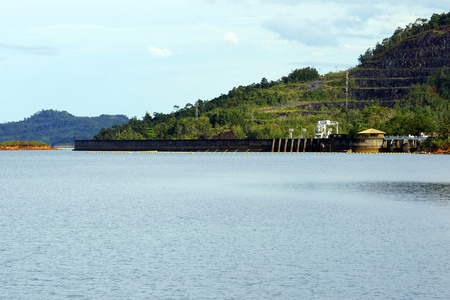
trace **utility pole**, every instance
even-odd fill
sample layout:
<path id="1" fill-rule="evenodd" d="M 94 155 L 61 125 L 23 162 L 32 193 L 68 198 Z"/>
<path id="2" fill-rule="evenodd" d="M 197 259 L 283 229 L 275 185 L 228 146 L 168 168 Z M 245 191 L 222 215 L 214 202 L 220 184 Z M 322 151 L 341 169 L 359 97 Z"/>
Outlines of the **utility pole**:
<path id="1" fill-rule="evenodd" d="M 348 74 L 349 76 L 348 71 L 346 71 L 346 107 L 348 111 L 348 80 L 349 80 L 348 76 Z"/>
<path id="2" fill-rule="evenodd" d="M 198 110 L 199 102 L 198 100 L 195 104 L 196 109 L 195 114 L 195 120 L 198 120 Z"/>
<path id="3" fill-rule="evenodd" d="M 347 70 L 346 72 L 346 110 L 347 126 L 348 124 L 348 75 L 349 75 Z"/>

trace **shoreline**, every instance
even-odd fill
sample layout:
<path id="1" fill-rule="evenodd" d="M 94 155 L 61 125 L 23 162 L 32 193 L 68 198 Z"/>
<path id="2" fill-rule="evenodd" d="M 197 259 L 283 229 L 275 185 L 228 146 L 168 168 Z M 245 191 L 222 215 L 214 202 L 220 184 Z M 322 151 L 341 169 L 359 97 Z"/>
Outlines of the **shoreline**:
<path id="1" fill-rule="evenodd" d="M 0 146 L 0 151 L 16 151 L 35 150 L 60 150 L 49 146 L 32 146 L 22 145 L 18 145 L 16 146 Z"/>

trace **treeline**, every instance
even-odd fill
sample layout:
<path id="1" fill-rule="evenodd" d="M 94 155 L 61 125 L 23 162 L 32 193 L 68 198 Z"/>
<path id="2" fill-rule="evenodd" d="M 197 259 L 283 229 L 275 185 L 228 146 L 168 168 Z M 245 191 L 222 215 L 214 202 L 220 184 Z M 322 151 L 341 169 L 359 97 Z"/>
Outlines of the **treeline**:
<path id="1" fill-rule="evenodd" d="M 37 141 L 51 145 L 60 144 L 73 144 L 74 139 L 92 139 L 102 128 L 125 123 L 130 119 L 124 115 L 102 115 L 98 117 L 77 117 L 65 111 L 49 110 L 43 110 L 36 113 L 30 117 L 18 122 L 11 122 L 0 124 L 0 142 L 16 140 Z"/>
<path id="2" fill-rule="evenodd" d="M 12 141 L 2 142 L 1 141 L 0 146 L 4 147 L 5 146 L 34 146 L 41 147 L 48 146 L 46 143 L 34 141 L 28 141 L 14 140 L 16 141 Z"/>
<path id="3" fill-rule="evenodd" d="M 408 38 L 414 36 L 421 34 L 430 30 L 434 30 L 444 26 L 450 25 L 450 13 L 444 13 L 440 14 L 433 14 L 429 20 L 423 18 L 419 18 L 413 23 L 411 23 L 404 28 L 398 27 L 395 31 L 391 37 L 384 39 L 381 43 L 377 43 L 374 48 L 368 48 L 365 53 L 360 55 L 358 59 L 359 63 L 362 64 L 370 60 L 374 57 L 384 53 L 389 50 L 395 47 Z"/>
<path id="4" fill-rule="evenodd" d="M 391 108 L 379 106 L 375 99 L 373 105 L 364 109 L 348 109 L 344 106 L 345 98 L 341 87 L 331 87 L 326 85 L 318 90 L 307 90 L 305 83 L 285 83 L 282 79 L 265 88 L 257 84 L 232 89 L 228 94 L 220 96 L 210 101 L 199 100 L 196 104 L 188 104 L 183 108 L 175 107 L 175 111 L 169 114 L 155 113 L 151 116 L 148 112 L 142 119 L 133 118 L 127 123 L 102 129 L 94 138 L 101 140 L 185 139 L 211 138 L 218 134 L 232 130 L 240 138 L 283 138 L 288 136 L 290 129 L 294 129 L 294 136 L 301 136 L 302 129 L 306 129 L 307 138 L 313 136 L 317 121 L 327 119 L 338 121 L 340 132 L 353 135 L 361 130 L 373 127 L 384 131 L 391 136 L 404 136 L 410 134 L 418 135 L 422 133 L 435 136 L 435 144 L 444 145 L 450 141 L 439 132 L 444 132 L 450 117 L 450 68 L 444 67 L 434 73 L 425 84 L 414 86 L 414 91 Z M 300 99 L 302 103 L 309 103 L 322 107 L 316 110 L 289 107 L 275 111 L 265 111 L 261 109 L 287 102 Z M 340 81 L 345 77 L 345 73 L 332 74 L 333 80 Z M 331 98 L 336 105 L 320 105 L 321 102 L 330 103 Z M 309 68 L 305 71 L 315 70 Z"/>
<path id="5" fill-rule="evenodd" d="M 151 116 L 148 112 L 142 119 L 132 118 L 128 123 L 102 129 L 94 138 L 100 140 L 187 139 L 211 138 L 221 133 L 232 130 L 239 138 L 282 138 L 287 136 L 290 128 L 294 129 L 294 135 L 301 135 L 302 129 L 307 129 L 307 136 L 313 136 L 317 121 L 327 119 L 338 121 L 341 133 L 357 134 L 358 131 L 372 127 L 385 131 L 390 135 L 402 135 L 439 132 L 444 119 L 449 116 L 450 108 L 450 71 L 448 66 L 438 70 L 431 76 L 426 84 L 415 86 L 413 91 L 407 98 L 399 100 L 395 108 L 380 107 L 374 99 L 373 106 L 361 110 L 343 107 L 346 99 L 341 87 L 325 86 L 314 91 L 308 90 L 302 79 L 295 83 L 286 83 L 282 79 L 265 88 L 257 84 L 232 89 L 228 94 L 220 96 L 210 101 L 199 100 L 196 104 L 187 104 L 184 108 L 174 107 L 175 111 L 169 114 L 155 113 Z M 294 100 L 319 106 L 320 110 L 303 109 L 294 106 L 274 111 L 264 111 L 263 108 L 273 107 Z M 340 81 L 346 76 L 343 72 L 339 74 L 333 74 L 333 80 Z M 331 99 L 335 105 L 320 105 L 321 102 L 329 103 Z M 314 73 L 315 69 L 308 68 L 301 71 Z M 302 73 L 297 70 L 290 74 Z"/>
<path id="6" fill-rule="evenodd" d="M 183 108 L 175 104 L 173 113 L 146 113 L 142 119 L 133 118 L 127 123 L 103 129 L 94 137 L 99 140 L 182 139 L 197 139 L 214 138 L 218 135 L 232 131 L 233 135 L 242 138 L 266 139 L 287 137 L 292 128 L 295 136 L 301 136 L 304 129 L 308 138 L 313 137 L 318 120 L 331 120 L 339 122 L 339 132 L 353 135 L 362 130 L 372 127 L 382 130 L 393 136 L 419 135 L 423 133 L 433 137 L 429 145 L 443 147 L 450 143 L 449 136 L 447 135 L 450 117 L 450 70 L 448 66 L 444 66 L 433 73 L 424 84 L 409 86 L 412 91 L 401 100 L 377 99 L 362 101 L 355 99 L 349 99 L 351 104 L 346 105 L 347 99 L 345 95 L 346 81 L 346 72 L 329 73 L 322 77 L 314 68 L 297 69 L 275 81 L 268 81 L 265 77 L 258 83 L 233 88 L 229 92 L 211 100 L 199 100 L 194 103 L 187 103 Z M 403 29 L 398 29 L 391 38 L 386 39 L 373 50 L 368 51 L 362 60 L 367 59 L 393 48 L 406 38 L 434 29 L 438 30 L 443 26 L 450 25 L 450 14 L 435 15 L 429 21 L 421 19 Z M 350 89 L 358 88 L 355 81 L 350 78 L 348 85 Z"/>
<path id="7" fill-rule="evenodd" d="M 174 105 L 174 112 L 167 114 L 154 112 L 152 116 L 147 112 L 142 119 L 132 118 L 127 124 L 117 125 L 110 128 L 103 128 L 94 138 L 101 140 L 117 139 L 121 140 L 138 139 L 189 139 L 208 138 L 228 130 L 233 130 L 235 134 L 241 138 L 263 138 L 283 134 L 284 126 L 275 118 L 261 111 L 260 107 L 271 107 L 301 98 L 306 91 L 301 87 L 307 82 L 319 79 L 319 72 L 314 68 L 307 67 L 302 69 L 296 69 L 289 74 L 276 81 L 269 81 L 263 77 L 260 83 L 254 83 L 247 86 L 240 86 L 231 90 L 227 93 L 208 101 L 200 100 L 193 104 L 189 103 L 182 108 Z M 318 92 L 315 92 L 310 95 L 312 100 Z"/>

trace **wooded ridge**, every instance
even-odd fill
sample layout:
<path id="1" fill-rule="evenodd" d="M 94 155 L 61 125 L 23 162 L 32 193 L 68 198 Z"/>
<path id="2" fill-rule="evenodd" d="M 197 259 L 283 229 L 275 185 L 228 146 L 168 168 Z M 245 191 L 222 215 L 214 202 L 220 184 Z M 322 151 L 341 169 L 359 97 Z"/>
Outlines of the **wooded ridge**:
<path id="1" fill-rule="evenodd" d="M 72 144 L 75 139 L 92 139 L 96 133 L 98 133 L 101 128 L 113 126 L 115 124 L 122 124 L 127 123 L 129 119 L 124 115 L 102 115 L 98 117 L 77 117 L 65 111 L 49 110 L 43 110 L 36 113 L 30 117 L 18 122 L 11 122 L 0 124 L 0 142 L 17 140 L 36 141 L 42 142 L 50 145 L 61 144 Z"/>
<path id="2" fill-rule="evenodd" d="M 184 139 L 213 138 L 230 131 L 239 138 L 257 138 L 266 139 L 287 137 L 290 129 L 294 129 L 294 136 L 300 136 L 305 128 L 307 137 L 313 137 L 317 121 L 326 119 L 339 122 L 340 133 L 354 134 L 360 130 L 372 127 L 385 131 L 389 135 L 418 135 L 422 133 L 433 135 L 444 132 L 450 125 L 450 14 L 433 14 L 430 20 L 420 19 L 402 29 L 398 28 L 390 38 L 385 39 L 359 57 L 360 64 L 351 70 L 320 75 L 315 68 L 297 69 L 276 81 L 272 81 L 262 78 L 261 82 L 232 88 L 227 94 L 223 94 L 211 100 L 199 100 L 181 107 L 175 104 L 173 113 L 164 114 L 155 112 L 152 116 L 147 112 L 141 120 L 133 118 L 126 124 L 104 128 L 94 137 L 99 140 Z M 448 143 L 448 138 L 433 141 L 438 144 Z"/>

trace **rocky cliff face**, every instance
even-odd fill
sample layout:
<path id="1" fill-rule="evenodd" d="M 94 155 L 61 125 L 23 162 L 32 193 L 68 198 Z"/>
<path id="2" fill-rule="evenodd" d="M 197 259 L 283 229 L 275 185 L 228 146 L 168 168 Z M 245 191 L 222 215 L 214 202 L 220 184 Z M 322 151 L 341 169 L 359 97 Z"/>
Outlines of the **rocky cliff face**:
<path id="1" fill-rule="evenodd" d="M 376 99 L 389 100 L 400 99 L 409 93 L 412 89 L 412 85 L 417 84 L 425 83 L 427 79 L 435 70 L 444 66 L 450 66 L 450 25 L 435 31 L 430 31 L 417 36 L 408 38 L 396 47 L 377 57 L 375 57 L 361 66 L 351 71 L 349 75 L 354 82 L 356 87 L 350 89 L 350 96 L 355 99 L 361 100 Z"/>

